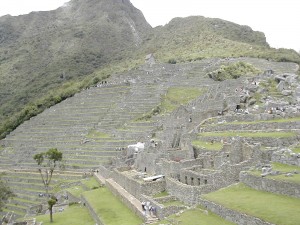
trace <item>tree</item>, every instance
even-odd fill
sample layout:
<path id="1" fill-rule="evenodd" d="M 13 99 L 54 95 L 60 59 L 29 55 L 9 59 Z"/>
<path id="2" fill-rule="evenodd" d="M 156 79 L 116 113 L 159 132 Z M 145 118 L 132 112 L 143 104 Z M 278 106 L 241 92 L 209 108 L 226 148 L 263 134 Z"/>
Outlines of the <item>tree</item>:
<path id="1" fill-rule="evenodd" d="M 53 207 L 56 203 L 57 202 L 57 198 L 55 196 L 51 196 L 51 197 L 48 201 L 49 210 L 50 214 L 50 221 L 52 224 L 53 220 Z"/>
<path id="2" fill-rule="evenodd" d="M 34 156 L 33 158 L 37 163 L 40 168 L 38 170 L 41 176 L 43 184 L 44 184 L 46 191 L 47 196 L 48 196 L 48 192 L 53 173 L 55 168 L 57 167 L 61 167 L 61 163 L 63 156 L 62 152 L 58 151 L 56 148 L 52 148 L 45 152 L 39 153 L 35 155 Z M 57 199 L 53 194 L 49 199 L 47 203 L 49 208 L 50 214 L 50 221 L 52 224 L 53 220 L 53 206 L 57 203 Z"/>
<path id="3" fill-rule="evenodd" d="M 43 183 L 45 187 L 46 193 L 48 195 L 49 186 L 51 181 L 54 170 L 56 167 L 61 166 L 62 157 L 62 152 L 58 151 L 56 148 L 52 148 L 45 152 L 44 152 L 34 155 L 34 159 L 37 163 L 40 168 L 38 170 L 41 176 L 42 180 Z"/>
<path id="4" fill-rule="evenodd" d="M 14 196 L 13 192 L 10 189 L 7 185 L 7 184 L 2 181 L 0 176 L 0 211 L 2 211 L 2 208 L 6 202 L 9 198 Z"/>

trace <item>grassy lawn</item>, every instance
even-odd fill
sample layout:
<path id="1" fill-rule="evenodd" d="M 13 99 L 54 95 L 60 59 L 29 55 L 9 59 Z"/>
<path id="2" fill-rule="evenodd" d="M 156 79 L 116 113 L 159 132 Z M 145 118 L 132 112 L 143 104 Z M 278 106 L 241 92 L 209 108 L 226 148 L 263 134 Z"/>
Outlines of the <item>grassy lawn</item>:
<path id="1" fill-rule="evenodd" d="M 256 190 L 248 187 L 243 184 L 239 184 L 211 193 L 202 196 L 207 199 L 223 205 L 228 208 L 260 218 L 263 220 L 273 223 L 277 225 L 294 225 L 299 224 L 300 218 L 300 199 L 294 198 L 289 197 Z"/>
<path id="2" fill-rule="evenodd" d="M 197 208 L 189 210 L 186 211 L 178 216 L 173 215 L 167 218 L 169 219 L 160 221 L 154 224 L 156 225 L 165 224 L 169 224 L 174 221 L 176 223 L 171 223 L 173 224 L 177 224 L 176 222 L 181 225 L 233 225 L 234 223 L 229 222 L 214 214 L 210 212 L 206 213 L 199 207 L 197 207 Z"/>
<path id="3" fill-rule="evenodd" d="M 138 217 L 129 209 L 118 199 L 106 188 L 100 188 L 95 190 L 90 191 L 83 194 L 99 216 L 103 221 L 107 225 L 140 225 L 143 221 Z"/>
<path id="4" fill-rule="evenodd" d="M 200 133 L 197 135 L 204 137 L 230 137 L 235 136 L 246 137 L 250 137 L 254 138 L 258 137 L 267 138 L 287 138 L 296 136 L 297 134 L 293 132 L 232 132 L 228 131 L 230 132 L 208 132 Z"/>
<path id="5" fill-rule="evenodd" d="M 94 177 L 90 177 L 92 178 L 89 178 L 85 180 L 82 181 L 82 183 L 90 189 L 94 189 L 100 187 L 99 183 L 97 181 Z"/>
<path id="6" fill-rule="evenodd" d="M 275 170 L 285 172 L 291 172 L 295 170 L 296 170 L 300 171 L 300 167 L 291 165 L 284 164 L 278 163 L 272 163 L 272 167 L 274 171 Z"/>
<path id="7" fill-rule="evenodd" d="M 216 142 L 212 143 L 198 140 L 194 140 L 193 142 L 192 140 L 192 145 L 198 148 L 205 148 L 207 150 L 218 151 L 222 149 L 223 148 L 223 144 L 220 142 Z"/>
<path id="8" fill-rule="evenodd" d="M 57 213 L 53 214 L 53 218 L 54 222 L 50 224 L 50 219 L 49 215 L 47 215 L 37 216 L 36 218 L 38 222 L 43 222 L 43 225 L 48 225 L 52 224 L 57 225 L 83 225 L 81 224 L 88 225 L 94 225 L 95 223 L 93 219 L 86 208 L 79 205 L 74 205 L 67 208 L 62 212 Z"/>

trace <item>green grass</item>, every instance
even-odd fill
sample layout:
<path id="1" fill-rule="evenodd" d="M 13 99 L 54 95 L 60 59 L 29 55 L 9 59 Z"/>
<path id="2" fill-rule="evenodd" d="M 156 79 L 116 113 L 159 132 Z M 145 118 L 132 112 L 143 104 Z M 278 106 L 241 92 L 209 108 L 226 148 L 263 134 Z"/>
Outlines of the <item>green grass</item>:
<path id="1" fill-rule="evenodd" d="M 94 189 L 100 187 L 99 182 L 98 184 L 97 180 L 93 177 L 90 178 L 86 180 L 83 180 L 82 183 L 90 189 Z"/>
<path id="2" fill-rule="evenodd" d="M 112 137 L 108 134 L 97 131 L 93 129 L 94 130 L 90 130 L 86 137 L 89 138 L 110 138 Z"/>
<path id="3" fill-rule="evenodd" d="M 173 87 L 168 89 L 167 93 L 164 97 L 161 104 L 161 109 L 162 113 L 167 113 L 171 112 L 182 104 L 183 105 L 196 98 L 205 92 L 204 91 L 204 90 L 197 88 L 177 87 Z"/>
<path id="4" fill-rule="evenodd" d="M 95 190 L 90 191 L 83 194 L 88 201 L 91 205 L 97 214 L 103 221 L 105 225 L 138 225 L 142 223 L 142 220 L 138 217 L 131 211 L 118 199 L 106 188 L 100 188 Z"/>
<path id="5" fill-rule="evenodd" d="M 203 196 L 206 199 L 213 201 L 222 205 L 228 208 L 257 217 L 277 225 L 294 225 L 299 224 L 300 218 L 300 199 L 294 198 L 289 197 L 256 190 L 248 187 L 243 184 L 238 184 L 227 188 L 219 190 L 219 191 L 207 194 Z"/>
<path id="6" fill-rule="evenodd" d="M 202 95 L 205 91 L 204 89 L 185 87 L 171 87 L 163 97 L 161 103 L 149 112 L 135 119 L 134 121 L 149 121 L 152 117 L 154 115 L 162 114 L 166 114 L 170 113 L 181 105 L 184 105 Z"/>
<path id="7" fill-rule="evenodd" d="M 177 221 L 179 225 L 234 225 L 234 223 L 229 222 L 223 219 L 217 215 L 212 213 L 213 212 L 204 213 L 203 209 L 199 207 L 197 207 L 197 208 L 189 210 L 188 210 L 184 212 L 178 216 L 173 215 L 168 217 L 168 220 L 164 220 L 160 221 L 157 223 L 154 224 L 156 225 L 165 224 L 169 224 L 173 221 L 176 223 L 172 223 L 172 224 L 176 224 Z"/>
<path id="8" fill-rule="evenodd" d="M 297 146 L 291 150 L 295 153 L 300 153 L 300 146 Z"/>
<path id="9" fill-rule="evenodd" d="M 192 145 L 198 148 L 205 148 L 207 150 L 218 151 L 222 149 L 223 148 L 223 144 L 220 142 L 216 142 L 212 143 L 198 140 L 194 140 L 193 142 L 192 140 Z"/>
<path id="10" fill-rule="evenodd" d="M 163 192 L 158 193 L 153 196 L 153 198 L 165 197 L 169 195 L 167 191 L 163 191 Z"/>
<path id="11" fill-rule="evenodd" d="M 229 131 L 227 132 L 208 132 L 200 133 L 197 135 L 204 137 L 231 137 L 236 136 L 245 137 L 260 138 L 258 137 L 265 138 L 288 138 L 293 137 L 297 135 L 295 132 L 234 132 Z"/>
<path id="12" fill-rule="evenodd" d="M 54 222 L 50 224 L 50 219 L 49 215 L 47 215 L 37 216 L 36 218 L 38 222 L 43 222 L 43 225 L 48 225 L 52 224 L 57 225 L 94 225 L 95 223 L 93 219 L 86 208 L 79 205 L 73 205 L 63 210 L 65 211 L 53 214 L 53 218 Z"/>
<path id="13" fill-rule="evenodd" d="M 291 165 L 284 164 L 278 163 L 272 163 L 272 167 L 274 171 L 275 170 L 283 172 L 291 172 L 295 170 L 296 170 L 300 171 L 300 167 Z"/>

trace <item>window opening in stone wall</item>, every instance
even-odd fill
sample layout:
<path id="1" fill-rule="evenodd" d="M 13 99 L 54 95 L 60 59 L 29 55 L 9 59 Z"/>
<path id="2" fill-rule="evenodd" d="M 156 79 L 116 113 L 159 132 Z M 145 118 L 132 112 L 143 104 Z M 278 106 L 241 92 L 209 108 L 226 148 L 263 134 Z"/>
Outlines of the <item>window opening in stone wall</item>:
<path id="1" fill-rule="evenodd" d="M 207 184 L 207 179 L 206 180 L 205 178 L 204 183 Z"/>
<path id="2" fill-rule="evenodd" d="M 194 179 L 195 178 L 191 177 L 191 185 L 194 185 Z"/>
<path id="3" fill-rule="evenodd" d="M 185 176 L 185 184 L 187 184 L 187 176 Z"/>

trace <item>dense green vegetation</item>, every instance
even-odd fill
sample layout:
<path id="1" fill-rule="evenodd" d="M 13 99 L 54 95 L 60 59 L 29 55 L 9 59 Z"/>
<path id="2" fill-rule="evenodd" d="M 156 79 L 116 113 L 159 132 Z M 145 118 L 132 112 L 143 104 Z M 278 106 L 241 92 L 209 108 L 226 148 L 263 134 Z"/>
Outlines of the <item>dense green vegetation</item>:
<path id="1" fill-rule="evenodd" d="M 130 4 L 105 0 L 101 0 L 96 3 L 92 1 L 72 1 L 71 8 L 68 12 L 60 9 L 49 12 L 42 12 L 16 17 L 5 16 L 0 18 L 1 31 L 5 38 L 0 47 L 0 138 L 2 138 L 23 122 L 80 91 L 116 73 L 135 68 L 143 63 L 144 56 L 152 51 L 159 62 L 180 63 L 215 57 L 255 57 L 278 61 L 300 62 L 300 55 L 292 50 L 270 48 L 266 42 L 264 34 L 260 32 L 254 32 L 250 27 L 242 26 L 223 20 L 200 17 L 176 18 L 164 27 L 151 28 L 141 13 Z M 132 35 L 131 24 L 127 22 L 132 20 L 135 25 L 135 29 L 139 37 Z M 165 102 L 166 111 L 173 107 L 169 103 Z M 60 24 L 56 21 L 65 21 Z M 156 111 L 165 110 L 157 108 Z M 80 8 L 80 13 L 75 9 Z"/>
<path id="2" fill-rule="evenodd" d="M 209 73 L 208 74 L 209 77 L 217 81 L 223 81 L 229 79 L 236 79 L 242 76 L 256 75 L 260 73 L 261 71 L 256 68 L 252 65 L 248 63 L 242 62 L 237 62 L 232 64 L 226 65 L 222 65 L 221 68 Z"/>
<path id="3" fill-rule="evenodd" d="M 294 225 L 299 223 L 300 219 L 300 200 L 296 198 L 289 197 L 287 196 L 274 194 L 267 192 L 259 191 L 252 189 L 248 187 L 243 184 L 237 184 L 221 190 L 204 195 L 204 199 L 205 198 L 218 203 L 228 208 L 260 218 L 265 221 L 267 221 L 277 225 Z"/>

